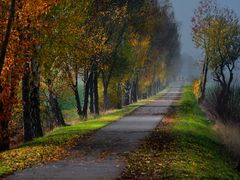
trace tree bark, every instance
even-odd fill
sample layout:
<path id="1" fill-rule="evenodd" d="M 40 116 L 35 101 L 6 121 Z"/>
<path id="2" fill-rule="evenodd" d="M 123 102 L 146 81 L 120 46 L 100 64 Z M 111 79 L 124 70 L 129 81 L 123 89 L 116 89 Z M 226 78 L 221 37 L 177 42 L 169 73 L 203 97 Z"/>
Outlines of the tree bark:
<path id="1" fill-rule="evenodd" d="M 48 118 L 47 125 L 48 123 L 47 128 L 48 126 L 49 130 L 53 130 L 55 125 L 55 120 L 54 122 L 55 118 L 54 115 L 51 109 L 51 106 L 48 99 L 48 102 L 46 104 L 46 111 L 45 112 L 49 119 Z"/>
<path id="2" fill-rule="evenodd" d="M 121 109 L 123 104 L 122 97 L 121 84 L 119 81 L 117 84 L 117 93 L 118 99 L 117 108 L 120 109 Z"/>
<path id="3" fill-rule="evenodd" d="M 105 113 L 108 109 L 109 107 L 108 90 L 108 82 L 110 82 L 106 79 L 105 74 L 106 73 L 102 72 L 102 76 L 103 88 L 103 102 L 104 100 L 103 105 L 104 106 L 103 109 Z"/>
<path id="4" fill-rule="evenodd" d="M 88 114 L 88 110 L 87 112 L 88 108 L 89 98 L 89 93 L 90 83 L 93 75 L 91 72 L 88 78 L 87 76 L 85 87 L 84 95 L 84 99 L 83 114 L 84 118 L 87 118 Z"/>
<path id="5" fill-rule="evenodd" d="M 133 103 L 137 102 L 138 99 L 137 94 L 137 86 L 138 84 L 136 79 L 134 82 L 133 80 L 132 86 L 132 90 L 131 94 L 132 100 Z"/>
<path id="6" fill-rule="evenodd" d="M 77 112 L 80 118 L 82 118 L 82 110 L 80 97 L 79 92 L 77 87 L 78 86 L 74 87 L 74 92 L 76 103 L 77 108 Z"/>
<path id="7" fill-rule="evenodd" d="M 227 104 L 228 104 L 229 99 L 231 92 L 231 85 L 234 77 L 233 73 L 234 67 L 235 69 L 235 64 L 233 64 L 231 69 L 229 64 L 227 66 L 229 73 L 229 77 L 228 81 L 224 73 L 224 66 L 221 66 L 220 72 L 220 76 L 216 76 L 218 77 L 218 82 L 220 83 L 221 89 L 220 94 L 219 92 L 218 98 L 217 111 L 220 116 L 224 119 L 226 118 L 224 116 L 228 114 L 228 112 L 229 108 Z"/>
<path id="8" fill-rule="evenodd" d="M 148 91 L 147 98 L 152 96 L 152 88 L 151 84 L 148 88 Z"/>
<path id="9" fill-rule="evenodd" d="M 90 84 L 89 90 L 90 96 L 90 103 L 89 110 L 90 108 L 90 113 L 93 113 L 91 114 L 95 113 L 94 104 L 94 77 L 92 74 L 90 81 L 89 85 Z"/>
<path id="10" fill-rule="evenodd" d="M 0 61 L 0 76 L 1 74 L 4 63 L 7 50 L 7 48 L 9 41 L 11 33 L 13 21 L 14 21 L 15 12 L 16 0 L 12 0 L 11 3 L 10 13 L 9 16 L 6 30 L 5 37 L 5 38 L 2 44 L 1 52 Z"/>
<path id="11" fill-rule="evenodd" d="M 7 119 L 3 120 L 0 123 L 0 152 L 3 151 L 8 150 L 10 148 L 10 144 L 9 131 L 8 126 L 9 120 Z"/>
<path id="12" fill-rule="evenodd" d="M 37 59 L 33 58 L 31 62 L 31 74 L 32 76 L 30 82 L 30 100 L 31 104 L 30 109 L 30 115 L 32 119 L 32 123 L 33 135 L 35 137 L 39 137 L 43 136 L 43 132 L 41 123 L 40 114 L 40 96 L 39 92 L 40 88 L 40 76 L 39 67 L 39 63 Z"/>
<path id="13" fill-rule="evenodd" d="M 66 126 L 66 124 L 64 120 L 62 112 L 59 105 L 57 97 L 53 91 L 51 90 L 49 90 L 49 102 L 51 109 L 51 111 L 54 117 L 55 122 L 57 126 Z"/>
<path id="14" fill-rule="evenodd" d="M 29 81 L 30 77 L 30 73 L 28 71 L 24 76 L 22 82 L 22 95 L 23 111 L 23 115 L 24 133 L 24 140 L 25 142 L 30 141 L 33 139 L 32 132 L 32 127 L 30 113 L 30 98 L 29 96 L 30 92 Z"/>
<path id="15" fill-rule="evenodd" d="M 97 67 L 95 67 L 94 72 L 94 79 L 93 77 L 94 85 L 94 102 L 95 114 L 98 115 L 99 115 L 99 101 L 98 86 L 98 74 Z"/>
<path id="16" fill-rule="evenodd" d="M 2 116 L 0 119 L 0 151 L 4 151 L 9 149 L 10 147 L 10 140 L 8 126 L 9 120 L 5 115 L 6 112 L 4 112 L 4 105 L 0 98 L 0 116 Z M 9 41 L 11 33 L 13 21 L 14 21 L 15 12 L 16 0 L 12 0 L 11 3 L 10 13 L 8 19 L 7 27 L 6 29 L 5 38 L 1 46 L 0 63 L 0 75 L 1 77 L 3 66 L 4 66 L 5 58 Z M 1 82 L 0 83 L 0 95 L 3 91 L 3 88 Z"/>
<path id="17" fill-rule="evenodd" d="M 202 78 L 200 87 L 201 89 L 201 95 L 200 93 L 199 101 L 200 103 L 204 100 L 206 91 L 207 78 L 208 74 L 208 65 L 209 67 L 208 57 L 205 57 L 205 59 L 202 72 Z"/>
<path id="18" fill-rule="evenodd" d="M 79 80 L 78 76 L 78 72 L 76 70 L 75 75 L 75 85 L 73 81 L 71 88 L 72 86 L 72 89 L 74 92 L 76 103 L 77 112 L 81 120 L 83 114 L 82 111 L 81 100 L 80 95 L 78 89 Z"/>
<path id="19" fill-rule="evenodd" d="M 125 87 L 124 103 L 125 106 L 130 104 L 130 93 L 131 89 L 130 84 L 128 81 Z"/>
<path id="20" fill-rule="evenodd" d="M 104 86 L 103 94 L 104 100 L 104 109 L 103 107 L 104 111 L 105 112 L 108 110 L 109 106 L 108 93 L 108 89 Z"/>

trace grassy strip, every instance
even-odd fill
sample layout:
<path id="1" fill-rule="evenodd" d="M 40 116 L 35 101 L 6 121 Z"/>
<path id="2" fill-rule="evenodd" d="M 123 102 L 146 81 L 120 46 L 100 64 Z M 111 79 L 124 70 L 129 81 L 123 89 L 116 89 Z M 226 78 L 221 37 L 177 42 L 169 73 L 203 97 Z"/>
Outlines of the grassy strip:
<path id="1" fill-rule="evenodd" d="M 172 117 L 174 113 L 170 112 L 171 116 L 167 116 L 163 122 L 159 126 L 140 148 L 128 156 L 128 165 L 121 177 L 124 179 L 128 178 L 130 179 L 134 178 L 173 179 L 240 179 L 239 175 L 230 164 L 230 159 L 223 154 L 223 148 L 217 135 L 213 128 L 213 124 L 209 121 L 199 107 L 193 95 L 191 87 L 184 88 L 184 93 L 179 106 L 176 110 L 176 115 Z"/>
<path id="2" fill-rule="evenodd" d="M 67 150 L 75 144 L 81 137 L 110 124 L 111 123 L 118 120 L 134 111 L 137 108 L 141 106 L 149 103 L 153 100 L 159 99 L 161 96 L 167 92 L 167 88 L 159 94 L 148 99 L 140 101 L 137 103 L 132 104 L 114 112 L 86 121 L 84 121 L 76 125 L 58 128 L 57 128 L 45 136 L 41 138 L 34 139 L 33 141 L 23 144 L 19 148 L 0 153 L 0 176 L 7 174 L 13 173 L 14 171 L 24 169 L 36 165 L 47 162 L 61 159 L 63 156 L 67 154 Z"/>

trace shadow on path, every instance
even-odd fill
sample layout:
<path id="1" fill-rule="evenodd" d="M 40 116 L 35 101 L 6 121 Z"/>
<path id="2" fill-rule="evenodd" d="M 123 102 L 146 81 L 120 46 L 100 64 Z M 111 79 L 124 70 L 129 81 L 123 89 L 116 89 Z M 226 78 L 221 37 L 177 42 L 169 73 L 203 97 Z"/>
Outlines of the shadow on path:
<path id="1" fill-rule="evenodd" d="M 67 159 L 55 162 L 48 165 L 45 165 L 28 169 L 18 172 L 13 175 L 8 177 L 7 179 L 22 179 L 26 180 L 41 179 L 49 180 L 56 179 L 88 179 L 86 180 L 95 179 L 116 179 L 121 173 L 124 167 L 124 155 L 137 148 L 141 143 L 152 131 L 160 122 L 170 106 L 171 106 L 173 102 L 181 97 L 181 86 L 171 88 L 167 94 L 163 96 L 158 100 L 156 100 L 147 105 L 138 108 L 135 112 L 130 115 L 125 117 L 114 123 L 101 129 L 91 136 L 88 139 L 78 143 L 72 150 L 69 157 Z"/>

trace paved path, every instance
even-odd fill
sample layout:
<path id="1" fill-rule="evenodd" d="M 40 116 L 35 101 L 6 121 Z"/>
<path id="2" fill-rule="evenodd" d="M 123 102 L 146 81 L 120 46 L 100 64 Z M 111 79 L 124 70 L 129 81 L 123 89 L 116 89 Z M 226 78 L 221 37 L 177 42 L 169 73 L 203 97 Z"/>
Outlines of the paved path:
<path id="1" fill-rule="evenodd" d="M 66 179 L 71 180 L 76 179 L 80 180 L 103 179 L 116 179 L 121 173 L 124 167 L 124 155 L 135 149 L 140 145 L 142 140 L 151 133 L 154 128 L 159 124 L 167 110 L 174 100 L 179 97 L 181 88 L 177 87 L 170 89 L 168 93 L 159 99 L 145 106 L 138 108 L 135 112 L 104 128 L 98 131 L 87 140 L 81 142 L 73 149 L 69 158 L 49 164 L 24 170 L 25 171 L 18 172 L 13 175 L 8 177 L 7 179 L 14 179 L 29 180 L 40 179 L 49 180 L 58 179 L 56 180 Z"/>

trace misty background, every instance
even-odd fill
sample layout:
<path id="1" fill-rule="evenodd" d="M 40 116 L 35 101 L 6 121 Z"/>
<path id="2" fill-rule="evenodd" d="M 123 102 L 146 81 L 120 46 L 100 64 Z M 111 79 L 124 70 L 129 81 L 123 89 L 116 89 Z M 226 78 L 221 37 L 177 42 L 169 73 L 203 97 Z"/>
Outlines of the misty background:
<path id="1" fill-rule="evenodd" d="M 198 7 L 200 0 L 172 0 L 172 4 L 176 19 L 178 21 L 179 25 L 180 32 L 181 38 L 181 51 L 182 57 L 179 59 L 182 61 L 183 65 L 182 75 L 180 76 L 197 76 L 198 73 L 200 69 L 198 66 L 198 71 L 191 71 L 197 67 L 197 63 L 201 59 L 203 59 L 202 51 L 199 49 L 197 49 L 192 41 L 192 36 L 191 32 L 192 32 L 191 18 L 192 18 L 194 14 L 194 10 Z M 227 7 L 233 9 L 236 14 L 240 17 L 240 13 L 239 9 L 240 5 L 240 0 L 217 0 L 218 4 L 222 7 Z M 239 82 L 240 78 L 240 62 L 237 68 L 237 75 L 235 75 L 235 82 Z"/>

